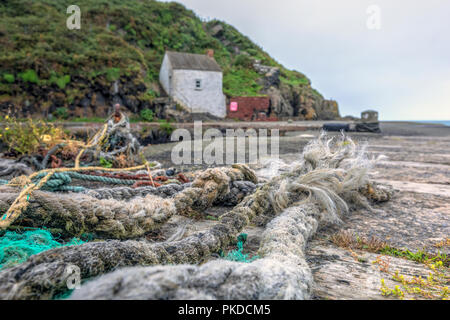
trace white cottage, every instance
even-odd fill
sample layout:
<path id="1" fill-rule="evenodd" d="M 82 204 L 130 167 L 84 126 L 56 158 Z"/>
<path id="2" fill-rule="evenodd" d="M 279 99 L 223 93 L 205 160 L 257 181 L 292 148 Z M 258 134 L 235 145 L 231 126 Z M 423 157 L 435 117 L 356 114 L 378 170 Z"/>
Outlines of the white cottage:
<path id="1" fill-rule="evenodd" d="M 222 118 L 226 116 L 226 106 L 225 97 L 222 90 L 222 82 L 223 74 L 221 68 L 214 59 L 212 50 L 208 50 L 206 55 L 166 51 L 161 67 L 159 77 L 160 82 L 166 93 L 176 101 L 188 109 L 193 113 L 204 113 L 208 112 L 213 115 Z"/>

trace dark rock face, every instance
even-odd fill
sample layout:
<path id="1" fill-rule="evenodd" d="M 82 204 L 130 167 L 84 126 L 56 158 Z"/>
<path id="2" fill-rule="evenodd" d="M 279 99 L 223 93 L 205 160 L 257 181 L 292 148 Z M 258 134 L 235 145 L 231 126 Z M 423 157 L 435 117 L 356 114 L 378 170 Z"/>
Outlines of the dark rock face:
<path id="1" fill-rule="evenodd" d="M 272 112 L 276 114 L 279 117 L 287 117 L 293 115 L 293 113 L 294 109 L 286 98 L 286 96 L 281 93 L 280 89 L 274 86 L 272 86 L 262 92 L 266 94 L 269 96 L 271 104 L 271 108 Z"/>
<path id="2" fill-rule="evenodd" d="M 337 101 L 327 100 L 318 94 L 315 93 L 314 89 L 308 86 L 301 86 L 295 87 L 288 84 L 282 83 L 279 88 L 279 91 L 281 95 L 290 107 L 286 108 L 282 108 L 282 114 L 279 116 L 286 117 L 290 117 L 302 120 L 331 120 L 340 118 Z"/>
<path id="3" fill-rule="evenodd" d="M 264 87 L 267 88 L 271 86 L 275 86 L 276 87 L 280 85 L 280 81 L 279 76 L 280 78 L 280 72 L 279 68 L 272 68 L 265 74 L 264 79 Z"/>
<path id="4" fill-rule="evenodd" d="M 110 82 L 105 79 L 98 79 L 90 82 L 83 79 L 74 79 L 66 88 L 62 89 L 55 86 L 45 86 L 34 84 L 20 82 L 16 85 L 13 94 L 16 98 L 0 100 L 0 112 L 5 113 L 9 112 L 18 117 L 26 117 L 30 115 L 35 116 L 49 117 L 57 108 L 67 108 L 69 117 L 106 117 L 112 110 L 111 106 L 118 103 L 126 108 L 130 113 L 137 114 L 143 109 L 148 108 L 154 110 L 158 117 L 162 116 L 163 110 L 158 113 L 155 109 L 158 103 L 154 103 L 142 97 L 147 90 L 145 85 L 140 79 L 134 78 L 122 78 L 114 82 Z"/>
<path id="5" fill-rule="evenodd" d="M 272 73 L 263 79 L 271 85 L 263 89 L 262 93 L 267 94 L 270 99 L 272 112 L 280 118 L 295 118 L 301 120 L 331 120 L 340 118 L 337 102 L 332 100 L 326 100 L 319 96 L 312 94 L 310 88 L 296 87 L 282 83 L 273 79 L 276 75 L 276 73 Z"/>

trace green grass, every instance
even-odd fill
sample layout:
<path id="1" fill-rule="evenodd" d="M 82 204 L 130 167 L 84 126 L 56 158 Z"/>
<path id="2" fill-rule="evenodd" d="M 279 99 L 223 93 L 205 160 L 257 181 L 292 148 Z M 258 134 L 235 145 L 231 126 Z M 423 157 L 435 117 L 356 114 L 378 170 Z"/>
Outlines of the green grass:
<path id="1" fill-rule="evenodd" d="M 293 86 L 310 86 L 310 81 L 306 76 L 301 73 L 297 71 L 282 69 L 281 72 L 280 80 L 284 83 Z"/>
<path id="2" fill-rule="evenodd" d="M 223 81 L 223 89 L 225 94 L 231 97 L 240 96 L 261 96 L 260 91 L 263 88 L 255 81 L 260 77 L 258 73 L 251 69 L 246 69 L 237 67 L 233 67 L 233 68 L 224 74 Z"/>
<path id="3" fill-rule="evenodd" d="M 166 119 L 162 119 L 158 121 L 160 125 L 159 124 L 160 129 L 164 131 L 169 135 L 173 134 L 172 133 L 175 129 Z"/>
<path id="4" fill-rule="evenodd" d="M 411 251 L 407 249 L 403 250 L 404 249 L 399 249 L 389 246 L 387 246 L 380 250 L 379 253 L 395 257 L 399 257 L 407 259 L 413 261 L 421 263 L 438 261 L 442 261 L 443 265 L 448 267 L 450 264 L 450 259 L 446 254 L 438 252 L 437 254 L 430 254 L 423 250 L 419 250 L 415 252 Z"/>
<path id="5" fill-rule="evenodd" d="M 300 86 L 309 85 L 309 81 L 306 77 L 302 78 L 291 78 L 289 79 L 284 77 L 280 77 L 280 79 L 282 82 L 292 86 Z"/>

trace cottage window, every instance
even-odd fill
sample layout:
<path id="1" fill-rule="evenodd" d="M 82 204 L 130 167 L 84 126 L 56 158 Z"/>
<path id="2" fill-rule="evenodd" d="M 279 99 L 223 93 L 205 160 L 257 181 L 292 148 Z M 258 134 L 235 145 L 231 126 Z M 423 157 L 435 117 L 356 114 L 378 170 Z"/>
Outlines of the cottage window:
<path id="1" fill-rule="evenodd" d="M 195 82 L 195 89 L 197 90 L 201 90 L 202 88 L 202 83 L 200 79 L 196 79 Z"/>

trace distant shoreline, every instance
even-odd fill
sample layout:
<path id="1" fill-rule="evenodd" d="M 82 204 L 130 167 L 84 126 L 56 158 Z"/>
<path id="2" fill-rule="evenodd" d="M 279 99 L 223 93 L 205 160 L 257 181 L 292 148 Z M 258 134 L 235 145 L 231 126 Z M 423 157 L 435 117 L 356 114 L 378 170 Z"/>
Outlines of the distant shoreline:
<path id="1" fill-rule="evenodd" d="M 446 125 L 440 122 L 438 123 L 431 123 L 427 121 L 380 121 L 380 125 L 382 134 L 388 135 L 409 136 L 440 136 L 445 137 L 450 136 L 450 125 Z"/>
<path id="2" fill-rule="evenodd" d="M 411 123 L 424 124 L 441 125 L 450 126 L 450 120 L 384 120 L 379 122 L 396 123 Z"/>

